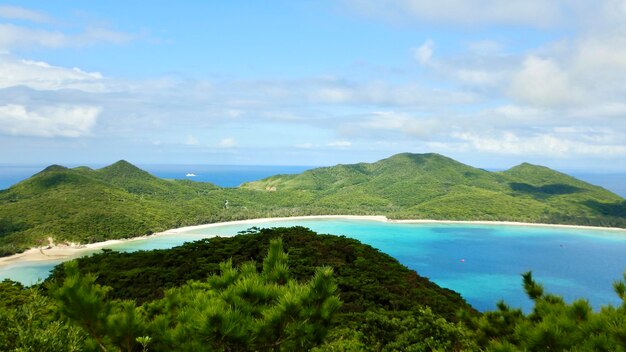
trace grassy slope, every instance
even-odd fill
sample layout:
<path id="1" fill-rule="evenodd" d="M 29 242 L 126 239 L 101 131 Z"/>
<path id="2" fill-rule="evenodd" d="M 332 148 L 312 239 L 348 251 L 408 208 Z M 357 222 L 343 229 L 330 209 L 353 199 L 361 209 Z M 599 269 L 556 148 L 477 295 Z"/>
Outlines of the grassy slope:
<path id="1" fill-rule="evenodd" d="M 543 167 L 523 164 L 503 172 L 489 172 L 468 166 L 437 154 L 410 154 L 404 153 L 370 164 L 341 165 L 310 170 L 298 175 L 279 175 L 243 185 L 239 188 L 224 189 L 208 183 L 159 179 L 125 161 L 97 170 L 82 167 L 70 169 L 54 165 L 7 190 L 0 191 L 0 255 L 15 253 L 34 245 L 46 244 L 49 236 L 56 241 L 89 242 L 142 235 L 178 226 L 257 217 L 326 214 L 380 214 L 395 218 L 423 218 L 477 220 L 508 220 L 534 222 L 547 222 L 626 227 L 626 203 L 624 199 L 606 190 Z M 229 207 L 225 209 L 224 200 L 229 200 Z"/>

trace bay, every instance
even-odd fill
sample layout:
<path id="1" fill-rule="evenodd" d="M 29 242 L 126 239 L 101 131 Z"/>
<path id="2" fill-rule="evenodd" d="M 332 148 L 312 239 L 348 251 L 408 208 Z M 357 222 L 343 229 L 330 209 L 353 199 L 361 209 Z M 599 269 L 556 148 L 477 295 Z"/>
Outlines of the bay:
<path id="1" fill-rule="evenodd" d="M 195 229 L 177 234 L 165 235 L 107 246 L 107 248 L 120 251 L 131 251 L 169 248 L 186 242 L 214 236 L 231 236 L 251 227 L 305 226 L 319 233 L 342 235 L 362 241 L 392 256 L 405 265 L 440 285 L 457 291 L 471 304 L 481 311 L 494 309 L 497 302 L 502 299 L 512 306 L 530 310 L 533 304 L 523 293 L 521 273 L 531 270 L 535 278 L 544 285 L 547 291 L 564 296 L 568 302 L 585 296 L 596 309 L 608 303 L 618 305 L 620 301 L 612 288 L 612 282 L 621 278 L 626 268 L 626 231 L 620 231 L 551 227 L 474 224 L 414 224 L 344 219 L 307 219 L 301 220 L 269 221 Z M 0 279 L 7 277 L 28 283 L 47 276 L 50 269 L 60 261 L 45 263 L 17 263 L 0 269 Z"/>

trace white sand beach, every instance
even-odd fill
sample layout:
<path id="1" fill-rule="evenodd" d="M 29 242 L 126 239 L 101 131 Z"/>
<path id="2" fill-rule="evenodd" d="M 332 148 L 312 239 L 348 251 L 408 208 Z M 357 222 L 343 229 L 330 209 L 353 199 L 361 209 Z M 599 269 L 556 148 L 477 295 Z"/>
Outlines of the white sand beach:
<path id="1" fill-rule="evenodd" d="M 395 223 L 430 224 L 473 224 L 523 226 L 544 227 L 553 227 L 610 231 L 616 231 L 623 232 L 626 236 L 626 229 L 572 225 L 530 223 L 498 221 L 461 221 L 420 219 L 412 220 L 391 220 L 384 216 L 327 215 L 320 215 L 316 216 L 305 216 L 253 219 L 197 225 L 171 229 L 148 236 L 142 236 L 126 239 L 115 240 L 86 244 L 61 244 L 32 248 L 22 253 L 0 258 L 0 268 L 13 264 L 24 262 L 38 262 L 50 260 L 66 259 L 77 256 L 87 251 L 104 248 L 110 245 L 160 236 L 167 235 L 173 235 L 193 230 L 217 227 L 227 225 L 233 225 L 267 223 L 283 221 L 289 221 L 323 219 L 339 219 L 354 220 L 375 221 Z"/>

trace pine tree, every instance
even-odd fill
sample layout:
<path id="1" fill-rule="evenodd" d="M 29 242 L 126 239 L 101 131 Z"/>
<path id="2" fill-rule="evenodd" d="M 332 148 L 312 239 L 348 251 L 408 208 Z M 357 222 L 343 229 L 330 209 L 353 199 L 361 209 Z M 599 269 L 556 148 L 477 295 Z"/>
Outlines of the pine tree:
<path id="1" fill-rule="evenodd" d="M 19 284 L 5 280 L 0 286 L 3 298 L 0 304 L 0 350 L 5 351 L 60 352 L 65 351 L 70 352 L 83 351 L 86 347 L 83 342 L 86 336 L 81 329 L 71 326 L 65 321 L 58 319 L 53 301 L 41 294 L 37 288 L 25 288 Z"/>
<path id="2" fill-rule="evenodd" d="M 327 332 L 334 314 L 340 306 L 331 268 L 318 268 L 311 280 L 306 283 L 299 283 L 289 278 L 288 255 L 283 251 L 282 240 L 271 240 L 268 254 L 263 263 L 263 270 L 259 273 L 254 262 L 246 263 L 237 268 L 233 267 L 231 260 L 220 264 L 221 274 L 211 276 L 204 282 L 194 281 L 180 287 L 168 290 L 163 299 L 138 307 L 131 301 L 106 301 L 108 288 L 97 285 L 93 275 L 80 275 L 76 263 L 65 264 L 66 278 L 62 285 L 53 287 L 53 294 L 59 302 L 63 314 L 82 327 L 98 344 L 103 351 L 114 350 L 131 351 L 145 349 L 152 351 L 250 351 L 307 350 L 321 343 Z"/>
<path id="3" fill-rule="evenodd" d="M 623 303 L 616 308 L 610 305 L 602 307 L 599 311 L 594 311 L 587 300 L 580 299 L 568 304 L 561 297 L 544 292 L 543 286 L 533 280 L 531 272 L 522 274 L 524 288 L 527 294 L 535 303 L 531 314 L 525 315 L 518 309 L 511 309 L 503 303 L 499 304 L 499 311 L 488 312 L 479 317 L 465 317 L 464 322 L 477 332 L 479 344 L 489 351 L 626 351 L 626 273 L 623 280 L 614 283 L 615 290 Z"/>

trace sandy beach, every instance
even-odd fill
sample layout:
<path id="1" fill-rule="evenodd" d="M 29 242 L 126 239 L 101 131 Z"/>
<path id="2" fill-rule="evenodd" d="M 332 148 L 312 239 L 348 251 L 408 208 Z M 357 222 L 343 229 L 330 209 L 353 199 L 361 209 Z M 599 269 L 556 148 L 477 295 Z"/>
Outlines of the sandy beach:
<path id="1" fill-rule="evenodd" d="M 318 216 L 304 216 L 273 218 L 264 218 L 206 224 L 172 229 L 157 233 L 150 236 L 141 236 L 127 239 L 113 240 L 88 244 L 72 244 L 68 245 L 64 244 L 33 248 L 21 253 L 6 257 L 0 258 L 0 268 L 13 264 L 24 262 L 39 262 L 53 260 L 65 259 L 77 256 L 85 252 L 103 248 L 115 244 L 134 241 L 166 235 L 173 235 L 193 230 L 210 228 L 228 225 L 233 225 L 267 223 L 289 220 L 336 219 L 359 220 L 374 221 L 394 223 L 431 224 L 472 224 L 547 227 L 612 231 L 616 231 L 623 232 L 626 236 L 626 229 L 572 225 L 530 223 L 498 221 L 463 221 L 441 220 L 429 220 L 425 219 L 415 220 L 391 220 L 384 216 L 326 215 L 320 215 Z"/>

